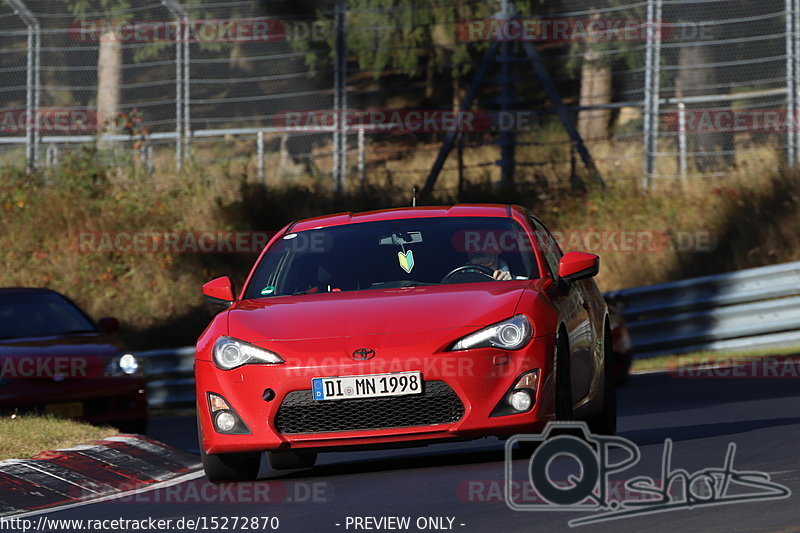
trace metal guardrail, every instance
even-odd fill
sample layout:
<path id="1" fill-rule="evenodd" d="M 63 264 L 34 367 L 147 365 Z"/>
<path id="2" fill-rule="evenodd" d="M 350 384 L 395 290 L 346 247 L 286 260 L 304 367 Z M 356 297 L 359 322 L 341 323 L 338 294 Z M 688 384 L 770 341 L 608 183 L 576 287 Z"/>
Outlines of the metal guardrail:
<path id="1" fill-rule="evenodd" d="M 619 302 L 630 335 L 634 356 L 640 358 L 705 350 L 712 351 L 745 350 L 800 346 L 800 262 L 795 262 L 622 290 L 606 293 L 605 298 Z M 144 359 L 148 382 L 148 398 L 150 406 L 154 411 L 175 410 L 193 408 L 195 404 L 193 371 L 195 346 L 158 350 L 137 353 Z"/>
<path id="2" fill-rule="evenodd" d="M 605 295 L 607 299 L 618 302 L 629 332 L 634 357 L 643 358 L 665 354 L 677 354 L 696 351 L 753 350 L 770 348 L 800 346 L 800 261 L 678 281 L 611 292 Z"/>
<path id="3" fill-rule="evenodd" d="M 147 379 L 147 393 L 148 403 L 152 411 L 160 411 L 189 409 L 195 407 L 195 391 L 194 368 L 195 346 L 140 352 L 135 354 L 145 360 L 144 366 Z"/>

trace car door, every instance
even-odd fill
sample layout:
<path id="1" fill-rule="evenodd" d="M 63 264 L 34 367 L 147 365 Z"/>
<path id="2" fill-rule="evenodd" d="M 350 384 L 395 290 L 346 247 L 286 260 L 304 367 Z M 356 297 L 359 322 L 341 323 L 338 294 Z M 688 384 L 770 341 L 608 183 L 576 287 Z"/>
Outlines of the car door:
<path id="1" fill-rule="evenodd" d="M 551 297 L 566 325 L 571 355 L 570 359 L 572 396 L 573 406 L 578 404 L 589 395 L 594 373 L 595 360 L 592 353 L 594 336 L 590 316 L 590 298 L 585 293 L 585 288 L 582 281 L 568 282 L 558 277 L 558 265 L 563 254 L 557 242 L 540 221 L 534 217 L 529 217 L 545 257 L 548 268 L 555 282 L 552 289 Z"/>

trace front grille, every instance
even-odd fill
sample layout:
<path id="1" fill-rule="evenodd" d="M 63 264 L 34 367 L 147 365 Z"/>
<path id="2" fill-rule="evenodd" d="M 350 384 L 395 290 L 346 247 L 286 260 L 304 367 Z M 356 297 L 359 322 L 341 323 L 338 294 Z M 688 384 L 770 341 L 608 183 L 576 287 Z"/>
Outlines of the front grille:
<path id="1" fill-rule="evenodd" d="M 311 390 L 295 391 L 289 393 L 282 402 L 275 421 L 278 431 L 285 434 L 332 432 L 422 426 L 452 423 L 458 421 L 464 415 L 464 405 L 449 385 L 441 381 L 425 382 L 423 394 L 395 397 L 352 399 L 348 400 L 317 401 L 313 399 Z"/>

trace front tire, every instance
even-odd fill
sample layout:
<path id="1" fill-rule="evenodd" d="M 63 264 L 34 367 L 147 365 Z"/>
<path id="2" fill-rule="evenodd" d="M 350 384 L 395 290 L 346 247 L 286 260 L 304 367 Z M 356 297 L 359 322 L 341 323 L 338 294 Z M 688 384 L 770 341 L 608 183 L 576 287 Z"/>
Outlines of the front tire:
<path id="1" fill-rule="evenodd" d="M 257 452 L 245 453 L 215 454 L 206 454 L 201 447 L 200 454 L 204 470 L 209 481 L 213 483 L 217 483 L 229 481 L 252 481 L 257 479 L 260 466 L 261 453 Z"/>
<path id="2" fill-rule="evenodd" d="M 556 421 L 569 421 L 573 420 L 571 381 L 569 351 L 569 347 L 564 336 L 561 332 L 557 335 L 556 342 L 556 352 L 554 358 L 555 386 L 554 396 L 555 412 L 555 417 Z M 524 441 L 518 443 L 518 457 L 529 458 L 535 451 L 541 443 L 537 441 Z"/>
<path id="3" fill-rule="evenodd" d="M 209 481 L 213 483 L 232 481 L 255 481 L 258 477 L 262 452 L 218 454 L 208 454 L 204 451 L 202 441 L 202 431 L 198 415 L 197 420 L 197 433 L 202 465 Z"/>
<path id="4" fill-rule="evenodd" d="M 555 394 L 555 415 L 557 421 L 570 421 L 574 419 L 572 398 L 571 375 L 570 354 L 569 347 L 563 334 L 558 334 L 557 341 L 555 364 L 556 387 Z"/>
<path id="5" fill-rule="evenodd" d="M 611 346 L 611 339 L 610 332 L 607 331 L 604 341 L 604 363 L 603 386 L 603 399 L 602 410 L 598 413 L 590 417 L 587 421 L 590 430 L 593 434 L 604 435 L 615 435 L 617 426 L 617 402 L 616 387 L 614 381 L 612 362 L 613 354 Z"/>

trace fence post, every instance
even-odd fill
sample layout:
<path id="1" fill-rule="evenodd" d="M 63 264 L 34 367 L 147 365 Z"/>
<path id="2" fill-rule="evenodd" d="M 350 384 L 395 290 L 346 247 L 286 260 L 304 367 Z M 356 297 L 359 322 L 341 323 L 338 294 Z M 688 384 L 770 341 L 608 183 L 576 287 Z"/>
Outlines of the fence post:
<path id="1" fill-rule="evenodd" d="M 26 165 L 28 174 L 34 171 L 38 164 L 40 139 L 41 139 L 39 110 L 40 106 L 40 41 L 41 29 L 37 19 L 28 9 L 22 0 L 7 0 L 14 12 L 23 22 L 27 27 L 27 51 L 26 108 Z"/>
<path id="2" fill-rule="evenodd" d="M 145 155 L 146 153 L 146 169 L 148 174 L 152 174 L 154 172 L 153 153 L 153 145 L 148 142 L 146 146 Z"/>
<path id="3" fill-rule="evenodd" d="M 647 190 L 651 184 L 655 169 L 655 160 L 657 148 L 659 103 L 660 93 L 660 52 L 662 4 L 661 0 L 648 0 L 647 7 L 645 69 L 645 100 L 643 138 L 643 179 L 642 183 L 643 189 Z"/>
<path id="4" fill-rule="evenodd" d="M 358 130 L 357 140 L 358 160 L 358 173 L 360 186 L 363 190 L 365 183 L 365 131 L 364 127 L 359 127 Z"/>
<path id="5" fill-rule="evenodd" d="M 793 33 L 794 23 L 794 4 L 795 0 L 786 0 L 785 5 L 785 12 L 786 22 L 785 26 L 786 34 L 785 38 L 786 60 L 786 89 L 787 93 L 786 100 L 787 114 L 792 117 L 791 126 L 787 128 L 786 135 L 786 155 L 788 167 L 794 167 L 795 163 L 794 159 L 796 127 L 795 123 L 796 117 L 794 62 L 795 42 L 796 38 Z"/>
<path id="6" fill-rule="evenodd" d="M 797 128 L 798 115 L 800 115 L 800 33 L 800 0 L 793 0 L 793 4 L 790 9 L 793 14 L 793 31 L 789 32 L 793 39 L 793 55 L 794 65 L 792 70 L 793 74 L 794 96 L 793 94 L 794 109 L 793 122 Z M 797 163 L 800 159 L 800 133 L 795 132 L 794 139 L 794 155 L 793 160 Z"/>
<path id="7" fill-rule="evenodd" d="M 176 137 L 175 141 L 176 173 L 181 174 L 183 167 L 183 156 L 182 152 L 183 148 L 183 116 L 182 118 L 183 108 L 182 102 L 183 96 L 183 78 L 181 73 L 183 48 L 180 42 L 181 28 L 181 23 L 176 20 L 176 59 L 175 86 L 176 101 L 175 118 Z"/>
<path id="8" fill-rule="evenodd" d="M 257 134 L 257 172 L 258 178 L 261 182 L 265 182 L 264 159 L 264 130 L 259 130 Z"/>
<path id="9" fill-rule="evenodd" d="M 500 53 L 497 59 L 500 63 L 500 74 L 501 94 L 497 99 L 501 110 L 501 114 L 511 112 L 515 100 L 513 67 L 515 60 L 513 56 L 514 48 L 514 43 L 504 40 L 500 46 Z M 513 187 L 515 166 L 515 149 L 516 139 L 513 131 L 501 131 L 499 142 L 501 153 L 501 182 L 503 186 L 508 188 Z M 515 9 L 509 0 L 501 0 L 501 10 L 496 17 L 506 26 L 516 15 Z M 464 132 L 460 131 L 460 137 L 463 137 Z"/>
<path id="10" fill-rule="evenodd" d="M 190 33 L 188 12 L 175 0 L 162 0 L 162 4 L 167 8 L 175 19 L 176 29 L 175 35 L 176 39 L 176 62 L 175 79 L 176 107 L 175 111 L 176 127 L 176 170 L 178 174 L 182 172 L 184 159 L 188 154 L 188 138 L 190 134 L 189 117 L 189 45 Z"/>
<path id="11" fill-rule="evenodd" d="M 686 125 L 686 120 L 685 103 L 679 101 L 678 106 L 678 117 L 679 137 L 678 141 L 679 147 L 679 174 L 681 179 L 684 180 L 687 174 L 687 148 Z"/>
<path id="12" fill-rule="evenodd" d="M 346 9 L 345 0 L 336 0 L 334 19 L 336 36 L 335 48 L 334 93 L 335 130 L 333 136 L 333 167 L 334 190 L 337 195 L 343 193 L 346 176 L 347 162 L 347 93 L 346 83 L 347 79 L 346 18 Z"/>
<path id="13" fill-rule="evenodd" d="M 46 152 L 46 165 L 50 167 L 55 166 L 58 162 L 59 157 L 58 154 L 58 147 L 54 144 L 52 144 L 47 147 Z"/>

